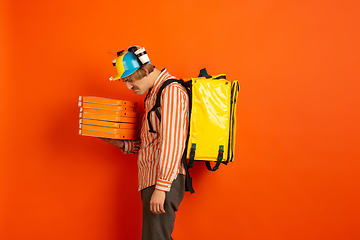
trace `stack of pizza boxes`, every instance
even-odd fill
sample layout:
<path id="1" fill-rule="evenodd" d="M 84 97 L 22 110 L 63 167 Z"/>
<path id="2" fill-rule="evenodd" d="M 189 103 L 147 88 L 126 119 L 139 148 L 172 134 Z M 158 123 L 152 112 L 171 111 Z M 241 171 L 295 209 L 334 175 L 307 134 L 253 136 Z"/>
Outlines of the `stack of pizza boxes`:
<path id="1" fill-rule="evenodd" d="M 139 113 L 136 112 L 136 102 L 89 96 L 80 96 L 78 105 L 80 108 L 79 133 L 80 135 L 115 139 L 132 140 L 139 138 L 138 129 L 138 125 Z"/>

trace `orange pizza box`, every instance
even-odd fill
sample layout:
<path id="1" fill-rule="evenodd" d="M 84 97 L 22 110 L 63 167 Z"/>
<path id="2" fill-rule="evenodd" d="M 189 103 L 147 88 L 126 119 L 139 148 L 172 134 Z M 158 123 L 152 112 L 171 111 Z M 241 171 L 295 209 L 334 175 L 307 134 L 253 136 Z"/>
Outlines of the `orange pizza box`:
<path id="1" fill-rule="evenodd" d="M 81 111 L 79 117 L 85 119 L 90 119 L 99 120 L 116 122 L 133 123 L 138 123 L 138 113 L 126 112 L 124 113 L 126 114 L 121 114 L 120 116 L 116 115 L 95 114 L 89 113 L 81 113 Z"/>
<path id="2" fill-rule="evenodd" d="M 138 129 L 138 124 L 134 123 L 121 123 L 106 121 L 97 120 L 89 119 L 80 119 L 79 122 L 81 124 L 91 125 L 109 127 L 113 128 L 126 129 Z"/>
<path id="3" fill-rule="evenodd" d="M 136 107 L 137 103 L 136 102 L 120 100 L 114 99 L 106 98 L 91 96 L 80 96 L 79 99 L 79 101 L 91 103 L 107 104 L 112 105 L 123 106 Z"/>
<path id="4" fill-rule="evenodd" d="M 95 103 L 91 103 L 79 101 L 79 102 L 78 106 L 83 108 L 90 109 L 101 109 L 105 110 L 122 111 L 130 111 L 135 112 L 136 110 L 136 108 L 131 106 L 121 106 L 105 104 Z"/>
<path id="5" fill-rule="evenodd" d="M 138 135 L 137 134 L 125 133 L 118 133 L 120 134 L 114 133 L 100 132 L 96 131 L 86 130 L 81 130 L 80 128 L 79 133 L 79 135 L 97 137 L 110 138 L 114 139 L 129 140 L 133 140 L 138 139 Z"/>
<path id="6" fill-rule="evenodd" d="M 80 124 L 94 125 L 99 126 L 103 126 L 107 127 L 118 128 L 120 127 L 120 123 L 116 122 L 104 121 L 91 119 L 87 119 L 81 118 L 79 121 Z"/>
<path id="7" fill-rule="evenodd" d="M 99 109 L 85 108 L 81 107 L 80 110 L 80 112 L 92 113 L 97 114 L 114 115 L 116 115 L 120 116 L 127 113 L 124 112 L 128 112 L 128 114 L 133 113 L 137 113 L 134 111 L 117 111 L 111 110 Z M 132 109 L 134 109 L 133 107 Z"/>
<path id="8" fill-rule="evenodd" d="M 88 130 L 104 132 L 114 133 L 131 134 L 136 134 L 138 131 L 138 129 L 134 128 L 121 129 L 119 128 L 113 128 L 101 126 L 89 125 L 84 124 L 80 124 L 79 127 L 80 129 L 84 130 Z"/>

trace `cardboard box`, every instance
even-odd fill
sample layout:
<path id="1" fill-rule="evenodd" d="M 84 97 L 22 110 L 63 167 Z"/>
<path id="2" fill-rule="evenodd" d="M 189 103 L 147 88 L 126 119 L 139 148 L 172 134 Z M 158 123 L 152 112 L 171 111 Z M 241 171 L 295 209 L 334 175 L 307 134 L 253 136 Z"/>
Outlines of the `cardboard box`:
<path id="1" fill-rule="evenodd" d="M 114 133 L 100 132 L 96 131 L 84 130 L 79 129 L 79 135 L 95 137 L 109 138 L 113 139 L 128 140 L 133 140 L 138 139 L 138 135 L 137 134 L 125 133 L 118 133 L 120 134 Z"/>
<path id="2" fill-rule="evenodd" d="M 113 99 L 97 97 L 80 96 L 78 106 L 80 107 L 79 132 L 80 135 L 106 138 L 135 140 L 139 138 L 138 123 L 139 117 L 139 113 L 136 112 L 136 102 Z"/>
<path id="3" fill-rule="evenodd" d="M 79 101 L 78 106 L 83 108 L 96 109 L 110 110 L 117 111 L 131 111 L 135 112 L 136 110 L 136 108 L 135 107 L 127 106 L 122 106 L 105 104 L 95 103 L 91 103 Z"/>
<path id="4" fill-rule="evenodd" d="M 138 124 L 136 123 L 122 123 L 106 121 L 97 120 L 89 119 L 85 119 L 81 118 L 79 121 L 80 125 L 81 124 L 91 125 L 108 127 L 124 129 L 129 128 L 138 128 Z"/>
<path id="5" fill-rule="evenodd" d="M 121 106 L 136 107 L 137 105 L 137 103 L 136 102 L 128 101 L 113 99 L 99 97 L 89 96 L 80 96 L 79 99 L 79 101 L 89 103 L 107 104 L 110 105 Z"/>
<path id="6" fill-rule="evenodd" d="M 103 126 L 89 125 L 80 123 L 79 125 L 79 129 L 86 130 L 95 131 L 112 133 L 127 134 L 135 134 L 138 132 L 137 128 L 115 128 Z"/>

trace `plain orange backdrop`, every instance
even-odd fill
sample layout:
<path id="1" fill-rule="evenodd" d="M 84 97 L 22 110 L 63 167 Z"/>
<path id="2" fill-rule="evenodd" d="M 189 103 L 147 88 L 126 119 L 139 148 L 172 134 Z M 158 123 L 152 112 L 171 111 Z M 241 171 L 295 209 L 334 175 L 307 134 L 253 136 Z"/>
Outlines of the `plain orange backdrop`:
<path id="1" fill-rule="evenodd" d="M 201 68 L 206 67 L 210 74 L 226 73 L 229 79 L 239 80 L 241 87 L 237 112 L 238 122 L 235 162 L 213 173 L 207 171 L 203 163 L 197 163 L 192 172 L 196 194 L 186 195 L 178 213 L 173 237 L 177 239 L 306 240 L 360 240 L 359 177 L 360 142 L 359 133 L 359 41 L 359 2 L 350 0 L 338 1 L 313 0 L 297 1 L 273 0 L 207 1 L 191 0 L 173 1 L 88 1 L 41 1 L 1 1 L 1 66 L 0 92 L 1 108 L 0 217 L 0 240 L 95 240 L 140 239 L 141 229 L 141 202 L 137 187 L 136 156 L 122 154 L 120 150 L 98 139 L 78 135 L 78 95 L 90 95 L 138 101 L 142 112 L 143 98 L 132 94 L 121 82 L 109 83 L 108 78 L 116 73 L 108 52 L 116 52 L 134 44 L 145 46 L 152 62 L 160 69 L 165 67 L 175 76 L 185 78 L 197 75 Z"/>

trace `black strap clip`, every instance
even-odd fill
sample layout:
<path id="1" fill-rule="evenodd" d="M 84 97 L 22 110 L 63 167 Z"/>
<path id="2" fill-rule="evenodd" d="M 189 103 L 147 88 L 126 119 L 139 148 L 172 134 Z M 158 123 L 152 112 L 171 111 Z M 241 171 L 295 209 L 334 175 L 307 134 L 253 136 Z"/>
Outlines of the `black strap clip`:
<path id="1" fill-rule="evenodd" d="M 209 171 L 216 171 L 219 167 L 219 166 L 223 159 L 224 147 L 225 146 L 221 145 L 220 144 L 219 149 L 217 160 L 215 165 L 212 169 L 210 163 L 211 162 L 207 161 L 205 162 L 206 164 L 206 166 Z"/>

